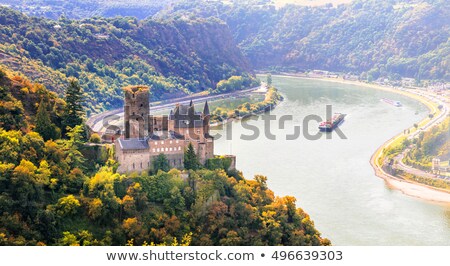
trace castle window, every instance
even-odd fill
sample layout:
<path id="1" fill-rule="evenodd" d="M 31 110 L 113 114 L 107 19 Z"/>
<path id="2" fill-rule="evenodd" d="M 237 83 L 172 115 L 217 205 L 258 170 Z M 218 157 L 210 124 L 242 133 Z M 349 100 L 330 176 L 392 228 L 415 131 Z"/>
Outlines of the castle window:
<path id="1" fill-rule="evenodd" d="M 170 144 L 172 144 L 172 140 L 171 139 Z"/>
<path id="2" fill-rule="evenodd" d="M 161 144 L 164 145 L 164 141 L 161 141 Z"/>
<path id="3" fill-rule="evenodd" d="M 166 153 L 168 150 L 167 146 L 165 149 Z"/>
<path id="4" fill-rule="evenodd" d="M 178 148 L 179 152 L 181 150 L 181 146 L 179 146 Z"/>
<path id="5" fill-rule="evenodd" d="M 140 107 L 143 107 L 143 104 L 141 102 Z"/>
<path id="6" fill-rule="evenodd" d="M 157 152 L 160 152 L 160 150 L 161 149 L 157 148 Z"/>
<path id="7" fill-rule="evenodd" d="M 172 151 L 172 147 L 171 146 L 169 150 Z"/>
<path id="8" fill-rule="evenodd" d="M 153 148 L 152 150 L 153 154 L 155 152 L 155 148 Z"/>
<path id="9" fill-rule="evenodd" d="M 179 142 L 179 140 L 176 140 L 177 145 Z"/>
<path id="10" fill-rule="evenodd" d="M 157 145 L 159 143 L 156 141 L 155 140 L 154 145 Z"/>

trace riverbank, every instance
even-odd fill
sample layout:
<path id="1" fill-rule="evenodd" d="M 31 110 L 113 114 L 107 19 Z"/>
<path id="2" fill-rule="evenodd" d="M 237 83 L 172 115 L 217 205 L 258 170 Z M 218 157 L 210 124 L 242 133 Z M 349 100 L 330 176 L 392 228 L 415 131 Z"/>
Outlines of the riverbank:
<path id="1" fill-rule="evenodd" d="M 242 104 L 236 108 L 227 110 L 228 114 L 217 115 L 217 112 L 214 111 L 212 117 L 216 119 L 212 124 L 211 122 L 211 127 L 219 127 L 231 122 L 240 120 L 246 117 L 254 115 L 262 114 L 271 110 L 272 110 L 283 101 L 283 97 L 278 90 L 274 87 L 261 87 L 262 91 L 254 91 L 257 93 L 264 93 L 264 100 L 259 102 L 251 103 L 249 102 Z"/>
<path id="2" fill-rule="evenodd" d="M 377 176 L 385 180 L 389 187 L 396 189 L 407 195 L 429 201 L 439 203 L 450 204 L 450 194 L 446 191 L 420 183 L 398 178 L 388 174 L 382 169 L 378 159 L 383 155 L 384 150 L 400 138 L 405 136 L 402 131 L 397 135 L 387 141 L 377 149 L 370 159 L 370 163 L 374 170 L 376 175 Z M 282 75 L 275 75 L 282 77 L 292 77 L 304 79 L 319 80 L 352 85 L 386 91 L 403 95 L 421 102 L 437 117 L 441 114 L 437 107 L 438 104 L 416 94 L 402 90 L 376 84 L 371 84 L 358 81 L 345 80 L 340 78 L 312 77 L 298 76 L 300 75 L 283 73 Z M 416 124 L 420 127 L 429 128 L 434 120 L 427 117 Z M 411 131 L 411 135 L 418 133 Z"/>

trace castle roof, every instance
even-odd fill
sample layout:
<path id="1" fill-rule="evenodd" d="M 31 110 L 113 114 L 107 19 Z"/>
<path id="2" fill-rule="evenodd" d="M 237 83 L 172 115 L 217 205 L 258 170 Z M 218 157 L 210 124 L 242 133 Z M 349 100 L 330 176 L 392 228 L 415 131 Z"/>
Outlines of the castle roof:
<path id="1" fill-rule="evenodd" d="M 175 121 L 175 128 L 198 128 L 203 127 L 203 121 L 199 119 L 197 120 L 181 120 Z"/>
<path id="2" fill-rule="evenodd" d="M 122 150 L 144 150 L 149 148 L 148 142 L 147 139 L 140 139 L 132 138 L 130 139 L 118 139 L 118 142 Z"/>
<path id="3" fill-rule="evenodd" d="M 189 105 L 177 104 L 174 110 L 174 114 L 177 116 L 182 115 L 188 115 L 189 113 L 189 109 L 193 108 L 193 106 Z"/>
<path id="4" fill-rule="evenodd" d="M 189 105 L 177 104 L 174 110 L 170 113 L 169 118 L 171 120 L 175 120 L 175 128 L 186 128 L 203 127 L 202 114 L 201 112 L 196 112 L 192 100 Z"/>
<path id="5" fill-rule="evenodd" d="M 168 131 L 168 134 L 160 134 L 162 135 L 152 134 L 149 138 L 152 140 L 158 140 L 175 139 L 181 139 L 179 140 L 185 139 L 184 135 L 182 135 L 176 132 L 172 131 Z"/>
<path id="6" fill-rule="evenodd" d="M 209 104 L 208 106 L 208 101 L 206 101 L 204 107 L 203 113 L 205 116 L 210 115 Z"/>

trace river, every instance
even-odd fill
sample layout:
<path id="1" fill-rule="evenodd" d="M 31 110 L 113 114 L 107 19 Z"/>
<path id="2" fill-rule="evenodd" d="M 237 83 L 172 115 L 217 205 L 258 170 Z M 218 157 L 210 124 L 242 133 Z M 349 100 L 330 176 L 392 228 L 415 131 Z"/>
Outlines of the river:
<path id="1" fill-rule="evenodd" d="M 270 130 L 276 137 L 275 141 L 264 136 L 264 121 L 260 118 L 256 121 L 246 121 L 250 125 L 254 125 L 260 130 L 261 136 L 251 141 L 241 139 L 240 135 L 251 135 L 252 131 L 244 128 L 240 121 L 231 123 L 232 133 L 227 136 L 224 129 L 215 129 L 211 133 L 225 135 L 215 141 L 215 154 L 233 154 L 237 156 L 237 166 L 248 179 L 257 174 L 268 175 L 268 185 L 278 196 L 291 195 L 297 197 L 297 205 L 311 215 L 317 229 L 335 245 L 450 245 L 450 207 L 407 196 L 396 190 L 388 187 L 383 180 L 375 176 L 369 160 L 374 151 L 387 140 L 428 115 L 426 107 L 414 100 L 392 93 L 353 85 L 289 77 L 273 76 L 273 83 L 281 92 L 286 99 L 271 114 L 278 118 L 284 115 L 293 115 L 293 121 L 286 122 L 284 130 L 278 127 L 278 120 L 271 122 Z M 345 121 L 339 128 L 347 139 L 342 139 L 334 132 L 328 135 L 324 134 L 317 140 L 309 140 L 303 136 L 293 140 L 286 140 L 286 135 L 293 133 L 295 125 L 301 125 L 304 118 L 311 114 L 325 117 L 325 105 L 331 105 L 333 112 L 347 113 Z M 403 106 L 398 108 L 379 100 L 384 97 L 401 101 Z M 317 122 L 311 121 L 308 133 L 313 134 L 317 133 Z"/>

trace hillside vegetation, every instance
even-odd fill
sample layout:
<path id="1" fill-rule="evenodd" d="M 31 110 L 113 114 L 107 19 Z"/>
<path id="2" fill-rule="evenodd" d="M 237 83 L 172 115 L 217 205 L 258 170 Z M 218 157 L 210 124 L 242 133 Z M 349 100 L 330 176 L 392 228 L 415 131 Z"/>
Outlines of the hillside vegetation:
<path id="1" fill-rule="evenodd" d="M 206 90 L 213 90 L 218 82 L 238 75 L 250 85 L 254 80 L 246 60 L 236 46 L 227 26 L 216 19 L 176 19 L 139 21 L 135 18 L 121 17 L 112 19 L 98 18 L 91 18 L 79 21 L 62 18 L 56 21 L 42 18 L 30 17 L 11 9 L 0 7 L 0 63 L 42 84 L 61 95 L 64 87 L 68 84 L 69 77 L 76 77 L 84 89 L 87 105 L 91 111 L 122 107 L 122 87 L 127 85 L 146 84 L 151 86 L 152 100 L 169 98 Z"/>
<path id="2" fill-rule="evenodd" d="M 380 78 L 398 79 L 402 77 L 420 79 L 450 80 L 450 42 L 448 37 L 450 33 L 450 2 L 443 0 L 386 0 L 382 1 L 366 0 L 343 1 L 347 4 L 317 5 L 325 1 L 279 1 L 259 0 L 213 1 L 198 0 L 190 1 L 173 1 L 157 3 L 153 0 L 143 1 L 130 1 L 115 0 L 112 6 L 121 6 L 113 12 L 103 12 L 107 5 L 101 1 L 95 4 L 99 13 L 86 13 L 84 7 L 90 0 L 62 1 L 63 5 L 53 3 L 45 3 L 55 10 L 61 9 L 70 14 L 81 14 L 79 17 L 129 15 L 141 18 L 145 17 L 190 19 L 199 18 L 219 18 L 227 24 L 236 42 L 250 62 L 252 67 L 259 70 L 286 71 L 302 71 L 316 69 L 344 72 L 349 72 L 360 75 L 362 79 L 374 80 Z M 36 14 L 40 9 L 24 10 L 25 5 L 19 6 L 14 6 L 31 14 L 56 18 L 54 14 L 43 12 Z M 148 4 L 159 8 L 148 8 Z"/>
<path id="3" fill-rule="evenodd" d="M 224 1 L 198 1 L 180 2 L 159 13 L 160 17 L 174 17 L 191 15 L 198 17 L 218 17 L 227 23 L 233 33 L 235 39 L 255 69 L 267 69 L 291 71 L 298 71 L 314 69 L 321 69 L 362 74 L 363 78 L 376 79 L 383 76 L 397 79 L 401 76 L 419 79 L 441 79 L 450 80 L 450 22 L 450 2 L 443 0 L 415 0 L 411 1 L 393 0 L 378 1 L 374 0 L 357 0 L 347 5 L 312 7 L 293 5 L 285 5 L 278 9 L 269 1 L 235 1 L 231 4 Z"/>
<path id="4" fill-rule="evenodd" d="M 381 78 L 399 79 L 400 76 L 421 79 L 438 79 L 450 80 L 450 42 L 448 37 L 450 33 L 450 2 L 445 0 L 382 0 L 328 1 L 316 0 L 312 1 L 294 0 L 252 0 L 208 1 L 204 0 L 156 2 L 152 0 L 140 1 L 131 1 L 114 0 L 111 6 L 121 6 L 112 12 L 102 12 L 109 7 L 102 1 L 96 3 L 98 13 L 86 13 L 83 5 L 92 0 L 60 1 L 64 4 L 46 3 L 54 10 L 65 10 L 69 14 L 78 14 L 82 17 L 98 15 L 104 16 L 129 15 L 141 18 L 150 16 L 167 18 L 167 17 L 190 18 L 199 17 L 208 18 L 213 17 L 221 19 L 227 24 L 239 46 L 255 69 L 281 71 L 300 71 L 318 69 L 353 73 L 370 80 Z M 25 10 L 24 5 L 20 6 L 14 6 L 31 14 L 56 18 L 53 13 L 39 12 L 39 8 Z M 25 1 L 28 5 L 37 6 L 34 1 Z M 149 4 L 158 8 L 148 8 Z"/>
<path id="5" fill-rule="evenodd" d="M 431 170 L 432 159 L 436 157 L 440 158 L 443 161 L 450 160 L 450 118 L 447 118 L 444 122 L 440 124 L 433 127 L 429 130 L 420 134 L 418 139 L 415 142 L 414 148 L 409 151 L 404 159 L 407 164 L 427 170 Z"/>
<path id="6" fill-rule="evenodd" d="M 82 126 L 78 125 L 64 130 L 60 128 L 67 113 L 79 100 L 66 96 L 66 102 L 42 86 L 16 76 L 9 70 L 1 69 L 0 74 L 0 245 L 234 245 L 330 245 L 329 240 L 322 238 L 308 215 L 301 209 L 297 207 L 295 197 L 277 197 L 267 186 L 267 177 L 257 176 L 252 180 L 246 180 L 239 171 L 228 171 L 229 165 L 225 159 L 215 158 L 208 163 L 206 168 L 198 164 L 195 152 L 186 155 L 195 167 L 183 173 L 175 169 L 170 170 L 165 156 L 161 155 L 160 171 L 156 173 L 138 173 L 123 175 L 116 173 L 117 164 L 114 160 L 114 147 L 88 144 L 84 140 Z M 65 92 L 76 90 L 77 84 L 72 82 Z M 53 130 L 60 134 L 44 134 Z"/>
<path id="7" fill-rule="evenodd" d="M 62 14 L 72 19 L 81 19 L 96 16 L 102 17 L 127 16 L 133 16 L 140 19 L 144 19 L 156 13 L 166 6 L 179 1 L 180 0 L 166 0 L 162 1 L 156 0 L 59 0 L 55 1 L 43 0 L 0 0 L 0 4 L 4 4 L 33 16 L 45 17 L 53 19 L 58 19 Z"/>

